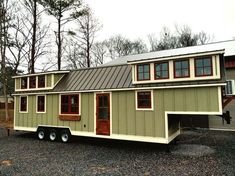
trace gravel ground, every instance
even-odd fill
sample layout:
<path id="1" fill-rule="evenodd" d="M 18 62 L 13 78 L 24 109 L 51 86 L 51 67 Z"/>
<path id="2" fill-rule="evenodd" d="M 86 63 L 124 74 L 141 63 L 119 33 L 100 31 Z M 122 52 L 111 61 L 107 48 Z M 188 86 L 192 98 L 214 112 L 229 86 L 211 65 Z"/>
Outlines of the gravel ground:
<path id="1" fill-rule="evenodd" d="M 37 140 L 33 133 L 15 132 L 8 138 L 4 130 L 0 128 L 0 176 L 15 176 L 48 175 L 53 176 L 64 175 L 62 176 L 71 175 L 79 176 L 82 175 L 112 175 L 116 176 L 121 175 L 135 176 L 142 175 L 146 176 L 151 175 L 198 175 L 202 176 L 206 175 L 223 176 L 221 175 L 235 176 L 235 132 L 208 131 L 204 130 L 184 131 L 178 138 L 176 144 L 170 145 L 170 152 L 166 152 L 166 145 L 131 142 L 108 140 L 87 138 L 77 137 L 73 137 L 71 143 L 65 144 L 59 142 L 41 141 Z"/>

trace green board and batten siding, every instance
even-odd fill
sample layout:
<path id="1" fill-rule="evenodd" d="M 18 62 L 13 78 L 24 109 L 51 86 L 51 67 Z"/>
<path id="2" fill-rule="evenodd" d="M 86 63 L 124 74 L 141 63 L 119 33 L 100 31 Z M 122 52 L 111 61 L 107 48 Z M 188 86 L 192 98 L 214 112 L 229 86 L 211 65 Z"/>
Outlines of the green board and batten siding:
<path id="1" fill-rule="evenodd" d="M 204 112 L 219 112 L 219 98 L 218 87 L 203 87 L 199 88 L 189 88 L 167 89 L 159 89 L 153 90 L 153 110 L 142 111 L 140 110 L 136 110 L 135 99 L 135 90 L 123 91 L 113 91 L 112 94 L 112 134 L 132 135 L 154 137 L 165 137 L 165 111 Z M 36 95 L 28 95 L 28 113 L 19 113 L 19 96 L 16 96 L 15 108 L 16 112 L 15 119 L 15 126 L 24 127 L 35 128 L 39 125 L 60 126 L 68 126 L 73 131 L 90 132 L 94 132 L 95 112 L 95 102 L 94 93 L 81 93 L 81 121 L 62 121 L 58 119 L 59 111 L 59 94 L 48 94 L 46 97 L 46 113 L 36 113 Z M 169 129 L 169 134 L 174 131 L 177 129 Z"/>
<path id="2" fill-rule="evenodd" d="M 16 96 L 15 108 L 17 113 L 16 112 L 15 121 L 15 126 L 17 126 L 33 128 L 37 127 L 39 125 L 62 126 L 71 127 L 69 128 L 73 131 L 82 131 L 93 132 L 94 130 L 94 108 L 88 108 L 90 107 L 94 107 L 94 96 L 91 94 L 87 93 L 83 93 L 81 98 L 83 103 L 82 102 L 81 111 L 81 117 L 82 115 L 81 121 L 76 122 L 74 121 L 63 121 L 59 120 L 58 116 L 59 114 L 59 96 L 58 94 L 54 94 L 46 95 L 46 113 L 36 113 L 36 96 L 34 95 L 29 95 L 28 98 L 28 113 L 19 113 L 19 96 Z M 86 127 L 83 126 L 85 125 Z"/>

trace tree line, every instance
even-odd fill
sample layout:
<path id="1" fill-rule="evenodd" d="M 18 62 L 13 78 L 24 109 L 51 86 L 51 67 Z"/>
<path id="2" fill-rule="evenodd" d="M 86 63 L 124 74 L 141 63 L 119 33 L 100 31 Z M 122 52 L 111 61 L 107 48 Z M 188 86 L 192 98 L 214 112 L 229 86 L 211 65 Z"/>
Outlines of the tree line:
<path id="1" fill-rule="evenodd" d="M 7 94 L 13 93 L 13 83 L 11 76 L 16 75 L 22 72 L 32 73 L 50 70 L 73 69 L 96 66 L 100 65 L 109 60 L 112 60 L 122 56 L 133 54 L 138 54 L 142 53 L 195 45 L 204 44 L 208 42 L 213 38 L 204 32 L 193 33 L 189 26 L 176 26 L 174 32 L 171 32 L 169 28 L 164 27 L 159 35 L 153 34 L 149 34 L 146 41 L 139 39 L 131 40 L 119 34 L 114 35 L 109 38 L 102 41 L 97 41 L 97 35 L 102 29 L 102 25 L 95 16 L 90 8 L 81 0 L 24 0 L 20 1 L 16 0 L 0 0 L 0 50 L 1 68 L 0 85 L 1 91 L 7 103 Z"/>

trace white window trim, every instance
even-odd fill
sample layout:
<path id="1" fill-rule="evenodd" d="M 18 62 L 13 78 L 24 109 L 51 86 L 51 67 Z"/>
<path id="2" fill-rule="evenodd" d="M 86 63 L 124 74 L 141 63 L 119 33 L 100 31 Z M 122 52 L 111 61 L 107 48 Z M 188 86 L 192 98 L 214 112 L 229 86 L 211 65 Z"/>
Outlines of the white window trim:
<path id="1" fill-rule="evenodd" d="M 21 89 L 21 80 L 23 77 L 20 78 L 20 88 L 19 89 L 15 89 L 16 93 L 18 91 L 28 91 L 43 90 L 48 90 L 53 89 L 53 86 L 48 86 L 47 83 L 47 79 L 48 79 L 46 74 L 45 76 L 45 87 L 39 88 L 38 87 L 38 76 L 41 76 L 39 75 L 37 76 L 36 77 L 36 88 L 29 88 L 29 78 L 30 76 L 27 77 L 27 88 L 25 89 Z"/>
<path id="2" fill-rule="evenodd" d="M 26 96 L 20 96 L 19 99 L 19 113 L 28 113 L 28 95 Z M 21 111 L 21 99 L 22 97 L 26 97 L 27 100 L 26 111 Z"/>
<path id="3" fill-rule="evenodd" d="M 36 113 L 46 113 L 46 111 L 47 105 L 46 107 L 47 103 L 47 99 L 46 95 L 36 95 Z M 38 111 L 38 97 L 40 96 L 44 96 L 44 111 Z"/>
<path id="4" fill-rule="evenodd" d="M 214 80 L 222 78 L 220 76 L 220 74 L 219 55 L 210 55 L 210 56 L 212 60 L 212 67 L 213 75 L 198 77 L 195 74 L 195 69 L 194 62 L 197 57 L 192 57 L 184 58 L 189 60 L 189 63 L 190 77 L 180 78 L 174 78 L 174 67 L 173 60 L 168 60 L 169 66 L 169 78 L 167 79 L 159 79 L 155 80 L 154 77 L 155 73 L 154 72 L 154 63 L 157 63 L 159 60 L 154 61 L 150 63 L 150 80 L 146 80 L 140 81 L 137 80 L 137 64 L 132 67 L 132 70 L 134 67 L 134 71 L 132 71 L 133 77 L 132 75 L 133 80 L 133 84 L 140 84 L 157 83 L 172 82 L 187 81 L 191 81 L 210 80 Z M 203 58 L 203 57 L 204 56 L 200 57 Z"/>
<path id="5" fill-rule="evenodd" d="M 65 116 L 67 115 L 70 116 L 68 115 L 72 116 L 70 115 L 79 116 L 81 115 L 81 93 L 61 93 L 63 94 L 59 94 L 59 115 L 65 115 Z M 78 101 L 79 107 L 78 106 L 79 109 L 79 114 L 62 114 L 61 111 L 61 96 L 64 95 L 74 95 L 77 94 L 79 95 L 79 101 L 78 99 L 79 103 Z"/>
<path id="6" fill-rule="evenodd" d="M 153 106 L 154 108 L 153 95 L 153 90 L 137 90 L 139 91 L 135 91 L 135 102 L 136 110 L 141 111 L 153 111 L 154 110 Z M 150 92 L 151 94 L 151 108 L 138 108 L 138 98 L 137 93 L 140 92 Z"/>

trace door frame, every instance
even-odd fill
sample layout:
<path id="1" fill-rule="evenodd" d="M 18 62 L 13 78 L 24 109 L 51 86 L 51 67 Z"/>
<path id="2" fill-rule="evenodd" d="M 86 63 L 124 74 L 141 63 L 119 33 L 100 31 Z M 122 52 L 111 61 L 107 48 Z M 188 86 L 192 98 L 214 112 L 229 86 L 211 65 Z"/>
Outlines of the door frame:
<path id="1" fill-rule="evenodd" d="M 109 106 L 110 110 L 110 134 L 109 136 L 113 135 L 112 134 L 112 92 L 95 92 L 94 95 L 94 134 L 98 136 L 104 136 L 102 135 L 96 134 L 96 124 L 97 118 L 96 114 L 97 110 L 96 95 L 99 94 L 109 94 L 109 102 L 110 100 L 109 104 L 110 108 Z"/>

